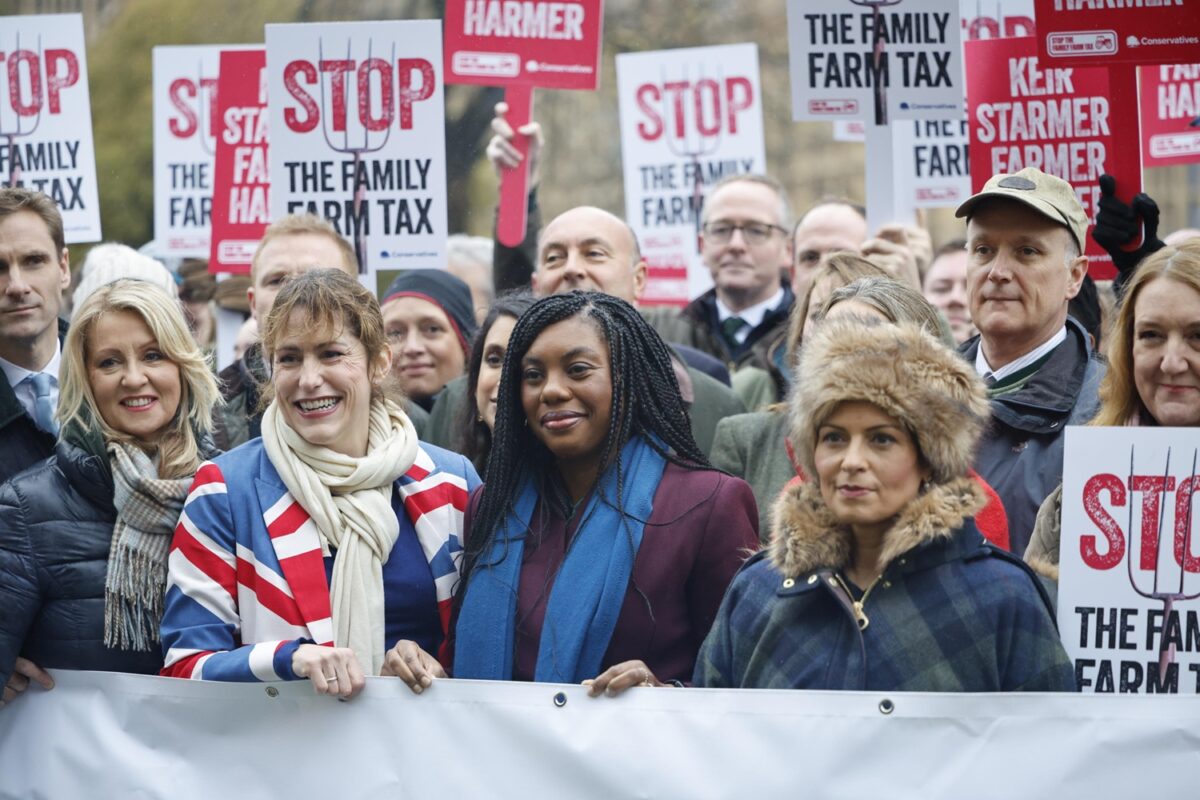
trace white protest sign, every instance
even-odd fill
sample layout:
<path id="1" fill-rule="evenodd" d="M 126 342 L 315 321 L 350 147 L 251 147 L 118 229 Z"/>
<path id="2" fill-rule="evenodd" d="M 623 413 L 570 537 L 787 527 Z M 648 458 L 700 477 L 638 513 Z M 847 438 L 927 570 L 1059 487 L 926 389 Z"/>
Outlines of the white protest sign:
<path id="1" fill-rule="evenodd" d="M 271 213 L 276 220 L 288 214 L 310 212 L 328 219 L 355 248 L 362 282 L 375 292 L 375 271 L 444 267 L 447 226 L 444 109 L 440 20 L 266 25 L 270 144 Z"/>
<path id="2" fill-rule="evenodd" d="M 1057 622 L 1067 651 L 1073 661 L 1082 692 L 1200 694 L 1200 543 L 1194 533 L 1200 524 L 1194 496 L 1200 489 L 1200 428 L 1107 428 L 1073 427 L 1066 431 Z"/>
<path id="3" fill-rule="evenodd" d="M 153 48 L 153 104 L 155 237 L 159 255 L 208 259 L 213 177 L 213 160 L 219 123 L 216 113 L 220 50 L 245 49 L 231 45 L 208 45 L 204 46 L 161 46 Z"/>
<path id="4" fill-rule="evenodd" d="M 648 263 L 649 281 L 641 303 L 681 305 L 707 290 L 713 282 L 697 251 L 700 219 L 706 189 L 724 177 L 734 174 L 766 172 L 757 46 L 751 43 L 721 46 L 620 54 L 616 59 L 627 221 L 638 237 L 642 255 Z"/>
<path id="5" fill-rule="evenodd" d="M 314 694 L 308 681 L 272 684 L 230 683 L 55 670 L 56 688 L 46 693 L 35 686 L 0 711 L 0 798 L 319 798 L 629 798 L 695 798 L 782 797 L 795 795 L 799 784 L 821 797 L 973 798 L 1190 797 L 1196 780 L 1189 764 L 1200 708 L 1177 698 L 1088 696 L 1043 693 L 953 694 L 632 688 L 620 697 L 587 697 L 586 687 L 530 683 L 441 680 L 417 697 L 396 678 L 368 678 L 364 691 L 348 703 Z"/>
<path id="6" fill-rule="evenodd" d="M 99 241 L 101 233 L 84 34 L 81 14 L 5 16 L 0 31 L 0 185 L 24 187 L 44 192 L 54 200 L 62 214 L 66 244 Z"/>
<path id="7" fill-rule="evenodd" d="M 959 119 L 965 111 L 964 101 L 959 0 L 787 0 L 787 13 L 793 116 L 795 120 L 866 119 L 883 126 L 896 119 Z"/>

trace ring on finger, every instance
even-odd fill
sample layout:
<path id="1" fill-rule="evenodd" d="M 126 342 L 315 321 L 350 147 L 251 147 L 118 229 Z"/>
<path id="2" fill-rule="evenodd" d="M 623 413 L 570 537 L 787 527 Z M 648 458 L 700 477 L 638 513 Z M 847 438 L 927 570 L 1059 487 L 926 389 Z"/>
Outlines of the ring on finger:
<path id="1" fill-rule="evenodd" d="M 324 676 L 325 682 L 337 682 L 339 677 L 335 674 L 331 675 Z"/>

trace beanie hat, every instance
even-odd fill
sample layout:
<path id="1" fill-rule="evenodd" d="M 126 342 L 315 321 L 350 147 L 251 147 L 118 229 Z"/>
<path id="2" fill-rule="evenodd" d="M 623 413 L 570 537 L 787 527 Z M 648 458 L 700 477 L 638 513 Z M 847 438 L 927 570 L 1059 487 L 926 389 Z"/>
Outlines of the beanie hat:
<path id="1" fill-rule="evenodd" d="M 465 353 L 470 353 L 470 344 L 475 335 L 477 326 L 470 289 L 466 283 L 457 277 L 441 269 L 415 269 L 404 272 L 395 278 L 384 293 L 380 306 L 400 297 L 416 297 L 432 303 L 437 306 L 446 314 Z"/>
<path id="2" fill-rule="evenodd" d="M 174 276 L 162 263 L 123 244 L 105 243 L 92 248 L 87 254 L 72 295 L 72 316 L 91 293 L 105 285 L 122 278 L 146 281 L 163 289 L 173 298 L 179 296 Z"/>
<path id="3" fill-rule="evenodd" d="M 810 475 L 817 475 L 814 454 L 819 428 L 842 402 L 867 401 L 898 421 L 913 437 L 924 464 L 930 468 L 932 483 L 943 484 L 965 476 L 973 461 L 975 447 L 990 413 L 983 381 L 958 354 L 912 324 L 892 325 L 847 318 L 836 318 L 820 323 L 803 344 L 798 375 L 804 376 L 797 385 L 791 403 L 791 438 L 802 467 Z"/>

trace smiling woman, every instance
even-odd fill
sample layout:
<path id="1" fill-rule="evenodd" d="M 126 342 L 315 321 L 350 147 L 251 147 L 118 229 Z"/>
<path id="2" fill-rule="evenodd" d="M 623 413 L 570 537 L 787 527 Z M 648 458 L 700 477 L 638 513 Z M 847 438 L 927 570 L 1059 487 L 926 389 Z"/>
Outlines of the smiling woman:
<path id="1" fill-rule="evenodd" d="M 317 269 L 295 277 L 282 288 L 266 321 L 261 347 L 271 366 L 271 382 L 265 387 L 262 435 L 205 465 L 197 475 L 174 542 L 163 627 L 168 676 L 236 681 L 309 679 L 317 693 L 350 698 L 364 687 L 366 675 L 395 674 L 395 643 L 400 639 L 418 641 L 427 652 L 437 652 L 444 639 L 461 556 L 462 514 L 470 490 L 480 481 L 464 457 L 419 442 L 411 421 L 387 393 L 391 356 L 378 303 L 353 277 L 338 269 Z M 236 561 L 251 565 L 235 577 L 227 566 Z"/>
<path id="2" fill-rule="evenodd" d="M 688 680 L 696 653 L 728 583 L 748 551 L 757 544 L 756 507 L 746 483 L 712 469 L 695 444 L 665 344 L 634 308 L 609 294 L 573 292 L 541 299 L 520 317 L 508 341 L 497 396 L 493 441 L 485 488 L 472 498 L 464 570 L 464 595 L 454 629 L 454 676 L 461 678 L 589 683 L 592 695 L 617 694 L 631 686 Z M 407 680 L 420 688 L 433 676 L 414 669 Z"/>
<path id="3" fill-rule="evenodd" d="M 1100 408 L 1091 426 L 1200 426 L 1200 240 L 1193 239 L 1159 249 L 1140 264 L 1125 287 L 1123 299 L 1110 334 L 1106 338 L 1108 369 L 1100 385 Z M 1058 576 L 1062 489 L 1061 485 L 1041 504 L 1025 559 L 1041 573 L 1056 580 Z"/>
<path id="4" fill-rule="evenodd" d="M 121 279 L 95 290 L 78 308 L 63 346 L 58 417 L 62 430 L 55 454 L 0 487 L 0 575 L 0 680 L 6 681 L 5 702 L 46 667 L 154 673 L 162 665 L 159 630 L 171 538 L 193 475 L 203 459 L 216 455 L 209 440 L 211 409 L 218 397 L 215 379 L 190 333 L 178 303 L 159 287 L 140 280 Z"/>

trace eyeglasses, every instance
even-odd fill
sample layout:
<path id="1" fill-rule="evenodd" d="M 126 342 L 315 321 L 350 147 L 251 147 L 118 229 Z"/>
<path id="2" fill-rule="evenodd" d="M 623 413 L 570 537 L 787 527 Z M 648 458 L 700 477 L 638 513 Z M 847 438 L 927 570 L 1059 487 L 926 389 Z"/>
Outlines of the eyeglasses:
<path id="1" fill-rule="evenodd" d="M 727 244 L 732 238 L 734 231 L 740 230 L 746 243 L 753 246 L 761 245 L 767 242 L 775 232 L 787 234 L 787 230 L 779 226 L 767 223 L 753 222 L 738 224 L 721 221 L 704 223 L 702 229 L 705 236 L 717 244 Z"/>

